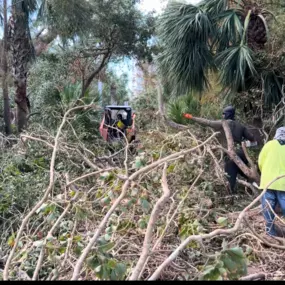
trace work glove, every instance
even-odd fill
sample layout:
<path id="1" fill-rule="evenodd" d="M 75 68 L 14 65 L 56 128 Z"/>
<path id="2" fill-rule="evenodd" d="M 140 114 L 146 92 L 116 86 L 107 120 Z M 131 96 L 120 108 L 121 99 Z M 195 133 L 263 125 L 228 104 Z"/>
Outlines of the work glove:
<path id="1" fill-rule="evenodd" d="M 191 119 L 194 117 L 190 114 L 183 114 L 183 117 L 187 119 Z"/>

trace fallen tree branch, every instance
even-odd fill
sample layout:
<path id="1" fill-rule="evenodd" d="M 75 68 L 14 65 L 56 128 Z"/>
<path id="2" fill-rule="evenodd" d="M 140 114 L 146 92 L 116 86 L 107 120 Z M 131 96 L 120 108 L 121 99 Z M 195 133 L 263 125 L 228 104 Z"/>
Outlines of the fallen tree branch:
<path id="1" fill-rule="evenodd" d="M 77 152 L 88 165 L 95 170 L 99 170 L 98 171 L 102 170 L 101 168 L 97 166 L 93 163 L 85 156 L 78 150 L 76 150 Z"/>
<path id="2" fill-rule="evenodd" d="M 152 249 L 152 252 L 154 252 L 157 247 L 162 240 L 167 230 L 177 214 L 181 207 L 189 196 L 189 194 L 193 189 L 203 173 L 204 172 L 200 172 L 185 195 L 178 205 L 176 209 L 167 223 L 162 233 L 159 238 L 156 242 Z M 149 257 L 148 258 L 145 262 L 144 266 L 143 266 L 139 276 L 138 278 L 139 280 L 148 261 Z"/>
<path id="3" fill-rule="evenodd" d="M 173 128 L 180 130 L 185 130 L 189 129 L 189 127 L 181 124 L 175 123 L 175 122 L 170 120 L 164 115 L 162 116 L 166 124 Z"/>
<path id="4" fill-rule="evenodd" d="M 274 244 L 271 243 L 267 241 L 262 236 L 257 233 L 256 232 L 250 224 L 246 218 L 244 218 L 244 221 L 246 225 L 250 230 L 254 236 L 260 240 L 266 245 L 274 248 L 281 249 L 285 250 L 285 246 Z"/>
<path id="5" fill-rule="evenodd" d="M 227 153 L 230 158 L 231 159 L 232 159 L 239 168 L 246 176 L 251 178 L 255 180 L 258 184 L 260 179 L 260 178 L 256 170 L 256 167 L 250 168 L 243 162 L 237 154 L 234 149 L 234 143 L 232 134 L 227 121 L 223 119 L 222 123 L 226 138 L 228 146 L 228 149 L 226 149 L 222 147 L 220 147 L 223 151 Z"/>
<path id="6" fill-rule="evenodd" d="M 92 108 L 93 104 L 85 106 L 78 106 L 71 109 L 66 112 L 64 116 L 61 124 L 58 129 L 57 134 L 55 138 L 54 144 L 53 151 L 50 164 L 50 178 L 49 185 L 45 191 L 43 197 L 32 209 L 26 216 L 23 220 L 19 230 L 15 239 L 15 242 L 13 247 L 8 257 L 3 273 L 3 280 L 8 280 L 9 276 L 9 268 L 15 252 L 18 246 L 18 244 L 25 227 L 29 220 L 48 198 L 49 195 L 53 188 L 55 181 L 55 176 L 54 171 L 56 156 L 59 144 L 59 139 L 63 128 L 67 120 L 69 114 L 74 111 L 85 108 Z"/>
<path id="7" fill-rule="evenodd" d="M 257 280 L 264 280 L 266 278 L 266 274 L 262 272 L 258 272 L 260 273 L 257 273 L 246 276 L 245 276 L 238 279 L 244 281 Z"/>
<path id="8" fill-rule="evenodd" d="M 160 213 L 162 209 L 165 204 L 169 199 L 170 195 L 170 192 L 167 181 L 167 165 L 166 163 L 163 170 L 162 183 L 163 194 L 161 197 L 157 202 L 154 207 L 149 220 L 146 232 L 144 241 L 141 255 L 135 268 L 129 280 L 137 280 L 144 265 L 150 253 L 152 236 L 153 229 Z"/>
<path id="9" fill-rule="evenodd" d="M 21 133 L 20 139 L 21 139 L 23 143 L 25 143 L 27 139 L 36 141 L 41 142 L 45 144 L 49 147 L 53 149 L 54 147 L 55 146 L 51 144 L 46 141 L 39 138 L 33 137 L 28 135 L 22 134 Z"/>
<path id="10" fill-rule="evenodd" d="M 247 211 L 257 203 L 265 193 L 270 186 L 272 184 L 276 181 L 281 179 L 285 177 L 285 175 L 282 175 L 271 181 L 258 197 L 247 206 L 239 215 L 237 219 L 234 227 L 230 229 L 219 229 L 215 230 L 212 232 L 207 234 L 197 235 L 193 235 L 184 240 L 176 250 L 159 266 L 148 280 L 156 280 L 160 275 L 163 270 L 172 262 L 176 259 L 180 252 L 182 250 L 192 241 L 202 242 L 203 239 L 210 239 L 216 236 L 221 235 L 227 235 L 235 233 L 239 228 L 244 217 Z"/>
<path id="11" fill-rule="evenodd" d="M 113 168 L 107 168 L 109 169 L 104 169 L 94 172 L 86 174 L 73 180 L 66 185 L 66 187 L 68 187 L 73 184 L 79 181 L 89 177 L 95 176 L 103 172 L 107 172 L 115 169 Z"/>
<path id="12" fill-rule="evenodd" d="M 79 277 L 80 271 L 83 265 L 83 263 L 90 251 L 93 246 L 98 239 L 101 233 L 108 221 L 113 212 L 124 198 L 127 192 L 130 182 L 138 177 L 142 174 L 147 172 L 154 168 L 159 166 L 165 163 L 170 160 L 177 158 L 183 155 L 183 156 L 192 152 L 203 146 L 213 139 L 217 134 L 217 133 L 212 134 L 209 138 L 199 145 L 195 147 L 188 150 L 184 150 L 180 152 L 172 154 L 149 165 L 142 168 L 133 174 L 127 179 L 122 187 L 122 191 L 120 195 L 109 210 L 99 225 L 99 226 L 94 235 L 87 245 L 83 251 L 76 264 L 73 273 L 72 280 L 77 280 Z"/>
<path id="13" fill-rule="evenodd" d="M 254 195 L 258 195 L 259 193 L 259 192 L 252 184 L 241 179 L 238 179 L 237 177 L 237 182 L 242 185 L 250 189 L 252 190 L 250 191 L 252 191 Z"/>
<path id="14" fill-rule="evenodd" d="M 61 221 L 65 216 L 68 212 L 72 206 L 72 202 L 70 202 L 55 223 L 48 233 L 45 239 L 44 240 L 38 260 L 35 271 L 34 272 L 32 280 L 37 280 L 38 278 L 39 271 L 40 271 L 43 260 L 47 242 L 49 239 L 53 237 L 53 233 L 58 226 Z M 79 193 L 78 191 L 77 194 L 74 198 L 78 198 L 77 197 Z"/>
<path id="15" fill-rule="evenodd" d="M 251 168 L 255 170 L 256 171 L 257 171 L 256 168 L 256 166 L 253 161 L 250 157 L 247 151 L 246 145 L 245 142 L 242 142 L 242 148 L 246 158 Z"/>

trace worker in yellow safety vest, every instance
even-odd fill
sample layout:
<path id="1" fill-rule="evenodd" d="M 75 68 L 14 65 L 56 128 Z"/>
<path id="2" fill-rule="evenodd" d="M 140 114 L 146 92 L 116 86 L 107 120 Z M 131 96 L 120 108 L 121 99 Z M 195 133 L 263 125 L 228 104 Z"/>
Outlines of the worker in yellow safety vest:
<path id="1" fill-rule="evenodd" d="M 258 163 L 261 174 L 261 179 L 260 188 L 264 189 L 272 182 L 273 182 L 268 188 L 262 198 L 262 203 L 263 213 L 266 223 L 266 233 L 271 236 L 277 236 L 276 229 L 274 223 L 275 215 L 272 211 L 274 211 L 277 204 L 279 203 L 283 216 L 285 216 L 285 177 L 280 179 L 276 180 L 276 178 L 285 174 L 285 126 L 277 129 L 274 139 L 266 143 L 263 147 L 259 155 Z M 274 182 L 272 181 L 277 180 Z"/>

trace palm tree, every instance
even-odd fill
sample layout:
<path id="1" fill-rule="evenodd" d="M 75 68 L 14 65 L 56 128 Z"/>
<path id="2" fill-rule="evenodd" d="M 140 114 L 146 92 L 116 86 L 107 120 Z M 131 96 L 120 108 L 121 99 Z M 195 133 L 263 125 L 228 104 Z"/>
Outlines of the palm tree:
<path id="1" fill-rule="evenodd" d="M 221 84 L 228 92 L 237 93 L 255 89 L 264 90 L 264 100 L 267 105 L 276 104 L 282 99 L 282 86 L 285 80 L 277 60 L 277 64 L 271 64 L 271 68 L 268 68 L 270 60 L 265 53 L 268 40 L 268 29 L 267 22 L 273 14 L 264 9 L 264 1 L 238 0 L 203 0 L 198 6 L 177 2 L 171 2 L 166 9 L 160 19 L 159 36 L 164 49 L 158 58 L 161 72 L 165 78 L 175 86 L 174 93 L 183 94 L 193 91 L 202 93 L 209 85 L 209 70 L 219 70 Z"/>
<path id="2" fill-rule="evenodd" d="M 8 31 L 7 10 L 7 0 L 3 0 L 3 33 L 4 31 L 3 40 L 3 49 L 2 58 L 3 78 L 2 85 L 4 104 L 4 111 L 5 131 L 6 135 L 10 135 L 11 133 L 11 116 L 10 101 L 8 85 L 8 41 L 7 37 Z"/>
<path id="3" fill-rule="evenodd" d="M 9 25 L 10 29 L 10 45 L 12 53 L 12 61 L 13 73 L 14 81 L 16 89 L 15 98 L 15 102 L 17 106 L 16 115 L 17 121 L 18 131 L 20 131 L 24 128 L 26 124 L 29 111 L 29 103 L 27 95 L 27 83 L 28 65 L 30 61 L 34 56 L 34 50 L 32 42 L 29 27 L 29 17 L 30 13 L 35 11 L 37 7 L 37 0 L 23 0 L 25 1 L 12 0 L 12 11 Z"/>
<path id="4" fill-rule="evenodd" d="M 83 32 L 91 19 L 91 7 L 88 1 L 68 0 L 40 0 L 42 1 L 32 0 L 12 0 L 12 10 L 9 27 L 10 29 L 9 37 L 12 54 L 13 75 L 16 89 L 15 102 L 17 105 L 17 124 L 19 133 L 26 125 L 30 107 L 29 101 L 27 95 L 27 84 L 28 66 L 31 60 L 37 56 L 43 51 L 45 46 L 52 42 L 58 35 L 65 39 L 70 38 Z M 38 10 L 38 18 L 42 20 L 43 26 L 49 29 L 49 33 L 40 39 L 35 40 L 38 45 L 35 50 L 32 40 L 29 26 L 30 14 Z M 36 5 L 40 2 L 40 6 Z"/>

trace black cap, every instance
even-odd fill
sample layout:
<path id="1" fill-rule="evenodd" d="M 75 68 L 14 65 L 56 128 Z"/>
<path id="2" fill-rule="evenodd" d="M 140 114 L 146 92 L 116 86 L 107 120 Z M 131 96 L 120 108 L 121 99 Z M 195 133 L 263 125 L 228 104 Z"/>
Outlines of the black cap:
<path id="1" fill-rule="evenodd" d="M 227 106 L 227 107 L 223 109 L 223 115 L 225 115 L 225 119 L 228 120 L 226 119 L 234 120 L 235 114 L 235 108 L 231 106 Z"/>

